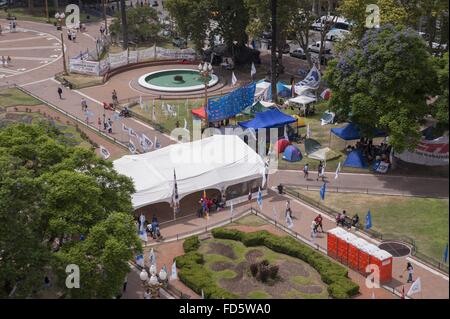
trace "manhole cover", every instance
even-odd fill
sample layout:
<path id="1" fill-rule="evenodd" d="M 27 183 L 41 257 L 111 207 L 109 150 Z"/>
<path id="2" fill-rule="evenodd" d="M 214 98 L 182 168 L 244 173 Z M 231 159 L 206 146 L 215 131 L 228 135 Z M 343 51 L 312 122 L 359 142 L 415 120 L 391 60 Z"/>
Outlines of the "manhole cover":
<path id="1" fill-rule="evenodd" d="M 381 244 L 380 243 L 379 248 L 384 250 L 390 253 L 392 256 L 397 257 L 401 257 L 406 256 L 410 254 L 411 250 L 408 246 L 402 243 L 396 242 L 385 242 Z"/>

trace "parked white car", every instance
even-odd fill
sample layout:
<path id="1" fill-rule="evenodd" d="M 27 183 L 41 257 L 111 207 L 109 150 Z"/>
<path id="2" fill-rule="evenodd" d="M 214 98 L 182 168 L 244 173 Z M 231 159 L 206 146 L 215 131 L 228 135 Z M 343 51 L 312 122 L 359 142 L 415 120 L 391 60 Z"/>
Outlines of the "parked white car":
<path id="1" fill-rule="evenodd" d="M 340 29 L 332 28 L 326 35 L 326 40 L 329 41 L 333 42 L 334 41 L 338 41 L 343 40 L 346 36 L 350 34 L 350 31 Z"/>
<path id="2" fill-rule="evenodd" d="M 311 25 L 311 29 L 319 31 L 322 31 L 325 25 L 328 24 L 332 24 L 333 28 L 344 30 L 350 30 L 352 26 L 352 24 L 350 21 L 343 17 L 329 16 L 323 16 L 319 18 Z"/>
<path id="3" fill-rule="evenodd" d="M 312 44 L 308 46 L 308 50 L 309 52 L 318 53 L 320 52 L 321 44 L 321 42 L 320 41 L 316 41 L 318 42 Z M 333 47 L 332 42 L 328 41 L 324 41 L 324 46 L 323 53 L 326 54 L 330 54 Z"/>

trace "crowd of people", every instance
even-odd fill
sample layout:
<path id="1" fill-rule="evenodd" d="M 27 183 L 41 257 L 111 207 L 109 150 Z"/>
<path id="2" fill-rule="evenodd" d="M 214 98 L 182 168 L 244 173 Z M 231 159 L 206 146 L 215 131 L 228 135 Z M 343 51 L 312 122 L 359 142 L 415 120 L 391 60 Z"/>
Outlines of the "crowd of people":
<path id="1" fill-rule="evenodd" d="M 221 197 L 217 196 L 212 198 L 208 198 L 203 195 L 200 199 L 199 202 L 200 206 L 197 211 L 197 216 L 201 218 L 203 217 L 207 217 L 211 214 L 210 213 L 215 211 L 218 212 L 222 209 L 225 208 L 226 198 L 224 193 Z"/>
<path id="2" fill-rule="evenodd" d="M 391 146 L 386 143 L 382 142 L 378 145 L 374 145 L 372 139 L 362 138 L 356 144 L 355 146 L 348 145 L 346 149 L 347 154 L 355 150 L 360 150 L 366 160 L 370 163 L 374 161 L 383 161 L 387 163 L 391 163 L 389 157 L 391 150 Z"/>

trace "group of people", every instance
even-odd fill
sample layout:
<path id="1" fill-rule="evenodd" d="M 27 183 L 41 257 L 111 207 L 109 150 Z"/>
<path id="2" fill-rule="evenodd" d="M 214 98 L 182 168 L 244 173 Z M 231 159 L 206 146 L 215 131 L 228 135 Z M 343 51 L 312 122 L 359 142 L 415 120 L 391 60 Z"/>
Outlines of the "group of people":
<path id="1" fill-rule="evenodd" d="M 144 215 L 142 215 L 137 219 L 136 224 L 137 230 L 141 229 L 141 225 L 145 230 L 148 237 L 149 236 L 154 239 L 161 239 L 162 237 L 158 220 L 156 216 L 153 216 L 151 221 L 150 223 L 146 220 Z"/>
<path id="2" fill-rule="evenodd" d="M 68 29 L 67 32 L 67 36 L 69 40 L 74 42 L 75 44 L 77 35 L 77 30 L 72 29 Z"/>
<path id="3" fill-rule="evenodd" d="M 226 200 L 225 195 L 222 195 L 221 199 L 219 196 L 213 198 L 209 198 L 202 196 L 199 201 L 200 207 L 198 210 L 198 217 L 207 217 L 213 211 L 219 211 L 226 206 L 225 205 Z"/>
<path id="4" fill-rule="evenodd" d="M 343 212 L 338 214 L 336 217 L 336 225 L 339 226 L 350 228 L 353 227 L 358 227 L 360 218 L 359 218 L 358 214 L 356 214 L 350 219 L 348 215 L 347 214 L 346 210 L 343 210 Z"/>
<path id="5" fill-rule="evenodd" d="M 346 152 L 349 153 L 355 150 L 360 150 L 365 158 L 370 164 L 374 161 L 383 161 L 387 163 L 390 163 L 389 157 L 391 150 L 391 146 L 383 142 L 378 145 L 373 145 L 373 139 L 361 138 L 356 144 L 355 146 L 349 145 L 346 148 Z"/>
<path id="6" fill-rule="evenodd" d="M 317 182 L 320 178 L 323 181 L 325 181 L 325 169 L 326 165 L 324 162 L 320 161 L 317 170 L 317 176 L 316 180 Z M 308 179 L 309 175 L 309 165 L 310 164 L 306 163 L 303 168 L 304 178 L 307 179 Z"/>
<path id="7" fill-rule="evenodd" d="M 3 56 L 2 57 L 2 65 L 3 67 L 7 67 L 11 65 L 11 60 L 12 60 L 10 56 L 8 55 L 7 57 Z"/>

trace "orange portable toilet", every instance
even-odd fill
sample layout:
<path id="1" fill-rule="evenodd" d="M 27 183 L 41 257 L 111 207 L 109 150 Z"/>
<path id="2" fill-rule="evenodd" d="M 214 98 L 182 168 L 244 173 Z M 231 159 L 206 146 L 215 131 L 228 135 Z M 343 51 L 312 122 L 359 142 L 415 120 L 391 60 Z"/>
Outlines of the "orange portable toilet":
<path id="1" fill-rule="evenodd" d="M 392 280 L 392 272 L 393 256 L 385 250 L 379 249 L 378 250 L 373 252 L 371 255 L 370 262 L 378 266 L 380 270 L 380 283 L 384 283 L 389 282 Z"/>
<path id="2" fill-rule="evenodd" d="M 327 232 L 327 253 L 329 257 L 336 258 L 337 256 L 338 243 L 338 239 L 337 235 L 342 234 L 347 231 L 341 228 L 337 227 L 332 229 Z"/>
<path id="3" fill-rule="evenodd" d="M 364 246 L 369 245 L 367 241 L 361 238 L 358 238 L 349 243 L 348 254 L 348 264 L 350 268 L 357 270 L 359 270 L 359 259 L 360 251 Z"/>
<path id="4" fill-rule="evenodd" d="M 348 264 L 348 260 L 349 246 L 350 242 L 351 242 L 357 239 L 359 237 L 357 237 L 353 234 L 349 232 L 344 233 L 346 234 L 341 235 L 342 240 L 346 243 L 340 247 L 340 251 L 338 248 L 338 256 L 341 262 L 342 263 L 346 265 Z"/>
<path id="5" fill-rule="evenodd" d="M 371 258 L 370 256 L 376 251 L 380 249 L 376 246 L 372 244 L 368 243 L 369 244 L 365 245 L 360 249 L 359 254 L 359 263 L 358 268 L 359 272 L 363 274 L 367 274 L 366 269 L 366 268 L 371 262 Z"/>

